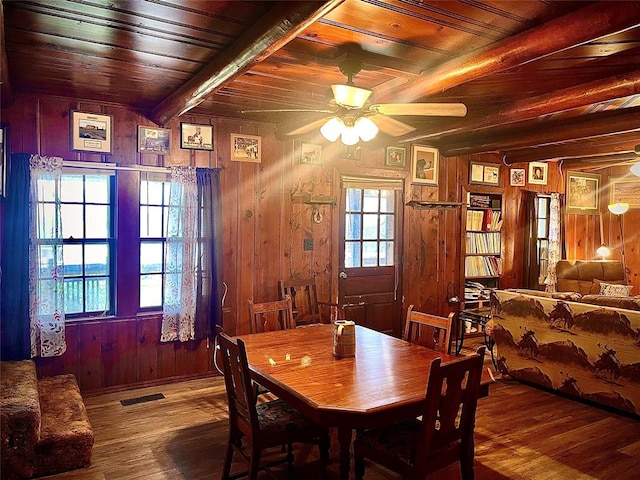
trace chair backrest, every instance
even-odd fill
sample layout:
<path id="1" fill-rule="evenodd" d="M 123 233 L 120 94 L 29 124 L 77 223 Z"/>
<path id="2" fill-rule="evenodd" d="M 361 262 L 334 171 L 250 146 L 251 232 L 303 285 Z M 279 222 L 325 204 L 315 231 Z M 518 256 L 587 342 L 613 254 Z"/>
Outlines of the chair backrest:
<path id="1" fill-rule="evenodd" d="M 270 302 L 255 303 L 251 300 L 248 301 L 250 326 L 251 333 L 259 333 L 267 331 L 291 329 L 297 327 L 293 315 L 293 311 L 291 297 L 286 295 L 284 299 Z"/>
<path id="2" fill-rule="evenodd" d="M 452 326 L 455 313 L 450 313 L 448 317 L 442 317 L 425 313 L 419 312 L 413 310 L 414 306 L 410 305 L 407 311 L 407 315 L 403 335 L 403 340 L 417 344 L 449 354 Z"/>
<path id="3" fill-rule="evenodd" d="M 221 360 L 224 376 L 228 402 L 230 425 L 231 429 L 237 429 L 251 440 L 259 428 L 259 423 L 256 408 L 256 400 L 253 385 L 250 376 L 245 346 L 241 339 L 233 340 L 218 327 L 218 342 L 220 353 L 219 359 Z"/>
<path id="4" fill-rule="evenodd" d="M 280 298 L 283 299 L 288 295 L 291 297 L 293 310 L 293 314 L 297 324 L 320 323 L 322 320 L 317 294 L 317 287 L 314 279 L 292 279 L 286 281 L 282 279 L 278 281 L 278 287 Z"/>
<path id="5" fill-rule="evenodd" d="M 473 439 L 476 410 L 480 389 L 480 384 L 486 347 L 481 346 L 477 353 L 442 365 L 439 357 L 431 363 L 417 445 L 417 453 L 414 465 L 415 471 L 427 473 L 461 458 L 467 448 L 473 448 Z M 438 451 L 435 460 L 432 455 Z M 415 478 L 424 478 L 419 475 Z"/>

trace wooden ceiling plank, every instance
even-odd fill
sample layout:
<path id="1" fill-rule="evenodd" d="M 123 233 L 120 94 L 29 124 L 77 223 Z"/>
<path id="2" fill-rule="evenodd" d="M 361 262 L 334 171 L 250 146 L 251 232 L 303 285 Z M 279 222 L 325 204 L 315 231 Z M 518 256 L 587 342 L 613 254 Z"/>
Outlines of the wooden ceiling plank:
<path id="1" fill-rule="evenodd" d="M 252 65 L 265 59 L 285 45 L 306 28 L 345 0 L 330 0 L 322 2 L 281 2 L 275 5 L 263 19 L 252 27 L 227 49 L 219 54 L 188 82 L 155 107 L 151 113 L 150 118 L 159 125 L 163 125 L 172 119 L 187 112 L 200 103 L 208 96 L 249 69 Z"/>
<path id="2" fill-rule="evenodd" d="M 539 26 L 523 32 L 447 62 L 425 73 L 420 78 L 413 80 L 392 99 L 377 100 L 382 101 L 411 102 L 437 93 L 477 78 L 509 69 L 585 43 L 595 39 L 631 28 L 640 24 L 640 2 L 598 2 L 574 12 L 564 15 Z"/>

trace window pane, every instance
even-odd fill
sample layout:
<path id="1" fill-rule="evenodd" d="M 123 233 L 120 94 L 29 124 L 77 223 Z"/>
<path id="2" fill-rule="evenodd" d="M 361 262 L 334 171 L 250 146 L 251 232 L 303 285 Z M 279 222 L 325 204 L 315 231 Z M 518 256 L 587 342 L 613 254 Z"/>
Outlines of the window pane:
<path id="1" fill-rule="evenodd" d="M 537 237 L 540 238 L 546 238 L 548 235 L 548 220 L 543 218 L 539 218 L 538 221 L 538 226 Z"/>
<path id="2" fill-rule="evenodd" d="M 109 297 L 108 278 L 101 277 L 103 278 L 88 278 L 85 280 L 86 296 L 86 311 L 91 312 L 96 312 L 107 311 L 110 309 L 109 302 Z"/>
<path id="3" fill-rule="evenodd" d="M 380 215 L 380 232 L 379 239 L 394 239 L 394 215 Z"/>
<path id="4" fill-rule="evenodd" d="M 372 266 L 378 266 L 378 242 L 374 242 L 368 241 L 370 242 L 363 242 L 363 258 L 362 265 L 363 267 Z"/>
<path id="5" fill-rule="evenodd" d="M 109 259 L 109 250 L 108 245 L 103 244 L 101 245 L 87 245 L 85 249 L 85 275 L 90 276 L 103 275 L 108 275 L 109 271 L 109 267 L 108 263 Z"/>
<path id="6" fill-rule="evenodd" d="M 43 179 L 41 178 L 37 180 L 38 200 L 41 202 L 51 202 L 55 200 L 55 180 Z"/>
<path id="7" fill-rule="evenodd" d="M 163 265 L 163 246 L 162 242 L 142 242 L 140 248 L 140 269 L 141 273 L 161 273 Z"/>
<path id="8" fill-rule="evenodd" d="M 364 189 L 364 206 L 363 211 L 368 212 L 379 212 L 379 199 L 378 190 Z"/>
<path id="9" fill-rule="evenodd" d="M 39 278 L 52 277 L 53 275 L 53 271 L 56 266 L 55 264 L 56 258 L 54 255 L 55 247 L 51 245 L 41 245 L 38 247 L 39 257 L 39 269 L 38 274 Z M 57 261 L 58 266 L 62 265 L 63 256 L 59 255 L 58 254 Z M 61 247 L 56 247 L 59 249 Z"/>
<path id="10" fill-rule="evenodd" d="M 110 180 L 109 176 L 103 175 L 86 175 L 86 184 L 85 201 L 89 203 L 110 204 L 110 195 L 109 189 L 110 185 Z"/>
<path id="11" fill-rule="evenodd" d="M 381 190 L 380 193 L 381 198 L 380 203 L 380 211 L 387 213 L 394 213 L 395 209 L 395 194 L 393 190 Z"/>
<path id="12" fill-rule="evenodd" d="M 360 257 L 360 242 L 345 242 L 345 268 L 359 267 L 361 266 Z"/>
<path id="13" fill-rule="evenodd" d="M 82 245 L 71 245 L 67 244 L 63 246 L 64 266 L 64 275 L 65 279 L 72 276 L 82 276 L 83 270 Z"/>
<path id="14" fill-rule="evenodd" d="M 55 207 L 52 203 L 38 204 L 38 219 L 36 233 L 38 239 L 50 239 L 54 238 L 56 222 Z"/>
<path id="15" fill-rule="evenodd" d="M 378 239 L 378 214 L 365 214 L 363 220 L 363 239 Z"/>
<path id="16" fill-rule="evenodd" d="M 140 224 L 140 236 L 143 238 L 158 238 L 162 236 L 163 229 L 162 228 L 162 214 L 163 208 L 159 206 L 152 207 L 141 207 Z"/>
<path id="17" fill-rule="evenodd" d="M 355 212 L 362 211 L 361 199 L 362 191 L 361 189 L 352 189 L 350 188 L 346 190 L 347 199 L 346 200 L 346 211 Z"/>
<path id="18" fill-rule="evenodd" d="M 64 291 L 65 305 L 65 313 L 70 314 L 83 312 L 84 301 L 83 282 L 81 278 L 65 278 L 64 283 L 65 293 Z"/>
<path id="19" fill-rule="evenodd" d="M 162 274 L 149 274 L 147 275 L 142 275 L 140 282 L 140 307 L 143 308 L 158 306 L 162 305 Z"/>
<path id="20" fill-rule="evenodd" d="M 103 238 L 105 239 L 110 237 L 109 230 L 109 205 L 86 205 L 86 216 L 87 220 L 86 229 L 86 238 Z"/>
<path id="21" fill-rule="evenodd" d="M 68 175 L 66 174 L 62 176 L 60 195 L 60 202 L 67 202 L 82 203 L 84 197 L 83 190 L 84 188 L 83 175 Z"/>
<path id="22" fill-rule="evenodd" d="M 390 266 L 394 265 L 394 251 L 393 247 L 394 243 L 392 240 L 387 242 L 380 242 L 379 257 L 379 266 Z"/>
<path id="23" fill-rule="evenodd" d="M 84 227 L 83 206 L 76 204 L 61 204 L 62 228 L 62 236 L 64 239 L 68 239 L 72 237 L 75 239 L 80 239 L 84 238 Z"/>
<path id="24" fill-rule="evenodd" d="M 361 214 L 346 214 L 345 227 L 345 239 L 350 240 L 356 240 L 360 239 Z"/>

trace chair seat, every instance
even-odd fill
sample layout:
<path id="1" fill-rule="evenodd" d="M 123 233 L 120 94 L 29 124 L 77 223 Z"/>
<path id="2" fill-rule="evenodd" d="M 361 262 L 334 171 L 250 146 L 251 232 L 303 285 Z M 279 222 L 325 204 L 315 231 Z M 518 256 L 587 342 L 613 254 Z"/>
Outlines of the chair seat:
<path id="1" fill-rule="evenodd" d="M 389 427 L 384 427 L 369 429 L 358 433 L 357 438 L 359 442 L 368 447 L 385 452 L 390 455 L 396 456 L 400 460 L 407 463 L 413 463 L 413 452 L 415 452 L 417 444 L 417 437 L 420 427 L 420 421 L 414 417 L 395 424 Z"/>
<path id="2" fill-rule="evenodd" d="M 265 435 L 279 435 L 286 431 L 289 432 L 296 430 L 301 430 L 315 426 L 311 421 L 281 399 L 270 401 L 256 405 L 261 433 Z"/>

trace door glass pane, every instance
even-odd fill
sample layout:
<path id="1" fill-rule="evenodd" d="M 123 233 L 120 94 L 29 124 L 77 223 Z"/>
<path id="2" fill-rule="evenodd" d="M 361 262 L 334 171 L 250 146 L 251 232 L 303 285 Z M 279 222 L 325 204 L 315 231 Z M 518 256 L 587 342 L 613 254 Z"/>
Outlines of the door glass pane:
<path id="1" fill-rule="evenodd" d="M 379 212 L 379 197 L 378 190 L 364 189 L 364 206 L 363 211 L 368 212 Z"/>
<path id="2" fill-rule="evenodd" d="M 363 239 L 378 239 L 378 214 L 365 214 L 363 220 Z"/>
<path id="3" fill-rule="evenodd" d="M 350 188 L 346 190 L 346 211 L 351 212 L 357 212 L 362 211 L 362 201 L 361 203 L 362 189 L 352 189 Z"/>
<path id="4" fill-rule="evenodd" d="M 380 233 L 379 237 L 382 239 L 394 239 L 394 215 L 380 215 Z"/>
<path id="5" fill-rule="evenodd" d="M 360 246 L 360 242 L 345 242 L 345 268 L 353 268 L 361 266 L 360 257 L 361 259 Z"/>
<path id="6" fill-rule="evenodd" d="M 363 256 L 362 265 L 363 267 L 370 266 L 378 266 L 378 242 L 372 241 L 363 242 Z"/>
<path id="7" fill-rule="evenodd" d="M 346 214 L 345 229 L 345 239 L 350 240 L 356 240 L 360 239 L 361 226 L 362 216 L 359 214 Z"/>
<path id="8" fill-rule="evenodd" d="M 392 190 L 380 190 L 380 211 L 386 213 L 395 213 L 395 192 Z"/>
<path id="9" fill-rule="evenodd" d="M 388 241 L 386 242 L 380 242 L 379 263 L 380 266 L 390 266 L 394 265 L 394 241 Z"/>

